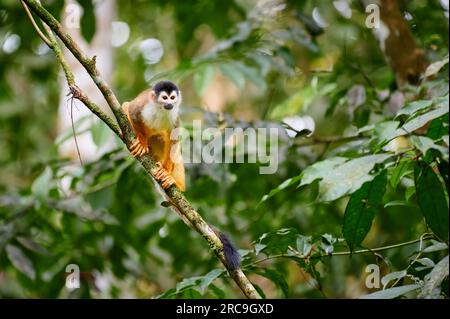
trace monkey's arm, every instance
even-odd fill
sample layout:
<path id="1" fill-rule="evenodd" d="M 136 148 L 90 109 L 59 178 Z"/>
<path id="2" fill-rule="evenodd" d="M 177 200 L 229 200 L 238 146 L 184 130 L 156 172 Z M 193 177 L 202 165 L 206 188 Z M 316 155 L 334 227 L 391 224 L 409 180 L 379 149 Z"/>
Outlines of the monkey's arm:
<path id="1" fill-rule="evenodd" d="M 149 152 L 147 128 L 143 121 L 141 113 L 143 108 L 147 102 L 149 92 L 150 91 L 146 90 L 142 92 L 132 101 L 123 103 L 122 107 L 124 111 L 127 115 L 128 119 L 132 126 L 137 138 L 134 142 L 130 147 L 131 152 L 133 156 L 141 156 Z"/>

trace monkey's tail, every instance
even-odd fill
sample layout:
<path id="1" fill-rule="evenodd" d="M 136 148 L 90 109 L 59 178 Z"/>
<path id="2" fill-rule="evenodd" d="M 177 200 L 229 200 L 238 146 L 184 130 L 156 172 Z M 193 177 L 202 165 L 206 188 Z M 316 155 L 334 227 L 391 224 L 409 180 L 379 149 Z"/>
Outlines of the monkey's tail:
<path id="1" fill-rule="evenodd" d="M 212 227 L 213 231 L 214 231 L 221 241 L 223 245 L 223 250 L 228 268 L 231 270 L 235 270 L 239 268 L 240 268 L 241 262 L 241 257 L 240 255 L 234 246 L 231 239 L 227 234 L 223 233 L 216 229 L 217 228 Z"/>
<path id="2" fill-rule="evenodd" d="M 235 270 L 240 268 L 241 262 L 241 257 L 240 255 L 234 246 L 231 239 L 227 234 L 223 233 L 211 225 L 209 225 L 210 227 L 219 238 L 222 242 L 224 255 L 226 260 L 227 267 L 231 270 Z M 180 210 L 177 205 L 172 202 L 171 200 L 155 180 L 152 181 L 155 183 L 156 189 L 168 200 L 160 204 L 166 207 L 172 206 L 177 213 L 181 218 L 185 224 L 192 228 L 194 228 L 190 221 L 184 215 Z"/>

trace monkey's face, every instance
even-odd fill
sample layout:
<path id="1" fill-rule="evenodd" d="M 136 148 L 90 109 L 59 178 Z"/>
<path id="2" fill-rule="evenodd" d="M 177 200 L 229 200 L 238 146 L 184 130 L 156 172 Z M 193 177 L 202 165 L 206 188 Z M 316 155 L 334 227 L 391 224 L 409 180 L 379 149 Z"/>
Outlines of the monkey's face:
<path id="1" fill-rule="evenodd" d="M 155 84 L 153 88 L 153 97 L 154 101 L 166 110 L 171 110 L 174 108 L 178 107 L 181 102 L 181 93 L 174 83 L 168 81 L 162 81 Z"/>

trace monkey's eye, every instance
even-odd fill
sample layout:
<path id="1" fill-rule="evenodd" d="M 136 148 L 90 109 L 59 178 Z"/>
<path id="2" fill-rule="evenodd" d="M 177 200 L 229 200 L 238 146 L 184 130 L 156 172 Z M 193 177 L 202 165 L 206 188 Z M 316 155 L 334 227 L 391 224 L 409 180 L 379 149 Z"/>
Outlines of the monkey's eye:
<path id="1" fill-rule="evenodd" d="M 175 99 L 175 96 L 171 96 L 170 99 L 173 100 Z"/>
<path id="2" fill-rule="evenodd" d="M 167 100 L 167 96 L 165 96 L 161 97 L 165 100 Z"/>

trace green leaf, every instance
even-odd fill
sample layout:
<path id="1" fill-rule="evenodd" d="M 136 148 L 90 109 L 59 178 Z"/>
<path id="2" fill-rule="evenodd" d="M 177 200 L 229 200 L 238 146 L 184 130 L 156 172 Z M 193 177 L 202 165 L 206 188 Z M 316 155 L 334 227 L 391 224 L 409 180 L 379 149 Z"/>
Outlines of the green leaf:
<path id="1" fill-rule="evenodd" d="M 267 87 L 264 77 L 261 74 L 258 69 L 247 66 L 240 62 L 236 62 L 238 63 L 234 63 L 234 64 L 245 77 L 256 86 L 263 91 L 265 91 Z"/>
<path id="2" fill-rule="evenodd" d="M 399 126 L 400 122 L 396 121 L 386 121 L 388 122 L 383 122 L 376 124 L 374 130 L 374 134 L 379 144 L 384 143 L 392 139 L 396 131 Z"/>
<path id="3" fill-rule="evenodd" d="M 423 250 L 424 253 L 428 253 L 437 251 L 448 250 L 449 248 L 447 244 L 442 242 L 439 242 L 435 240 L 432 240 L 432 245 L 431 245 L 427 247 Z"/>
<path id="4" fill-rule="evenodd" d="M 197 277 L 192 277 L 183 279 L 181 282 L 177 283 L 176 288 L 176 293 L 179 293 L 186 289 L 190 288 L 197 285 L 204 278 L 201 276 L 195 276 Z"/>
<path id="5" fill-rule="evenodd" d="M 100 148 L 105 145 L 111 135 L 111 132 L 107 125 L 106 125 L 101 121 L 97 121 L 92 125 L 91 130 L 92 138 L 97 147 Z"/>
<path id="6" fill-rule="evenodd" d="M 346 208 L 344 216 L 343 233 L 345 239 L 351 250 L 358 246 L 363 240 L 371 228 L 372 222 L 377 211 L 382 203 L 382 199 L 386 190 L 387 178 L 386 171 L 384 171 L 374 178 L 373 181 L 364 183 L 360 189 L 352 194 Z"/>
<path id="7" fill-rule="evenodd" d="M 301 176 L 301 174 L 295 177 L 291 178 L 290 178 L 286 180 L 277 187 L 278 188 L 273 189 L 267 194 L 263 196 L 260 203 L 261 203 L 274 196 L 281 191 L 287 188 L 292 185 L 297 184 L 299 180 L 300 182 Z"/>
<path id="8" fill-rule="evenodd" d="M 402 178 L 409 173 L 412 172 L 412 161 L 409 159 L 402 159 L 392 171 L 390 179 L 390 184 L 391 186 L 394 190 L 395 191 Z"/>
<path id="9" fill-rule="evenodd" d="M 33 195 L 40 199 L 45 199 L 48 195 L 50 191 L 53 186 L 52 177 L 53 179 L 53 173 L 50 167 L 46 167 L 43 173 L 36 178 L 31 187 L 31 191 Z"/>
<path id="10" fill-rule="evenodd" d="M 205 275 L 201 281 L 199 287 L 200 287 L 200 291 L 203 295 L 205 291 L 213 281 L 224 273 L 226 271 L 223 269 L 213 269 Z"/>
<path id="11" fill-rule="evenodd" d="M 420 136 L 413 135 L 410 139 L 413 145 L 419 150 L 420 150 L 423 155 L 425 155 L 429 149 L 434 149 L 438 151 L 442 154 L 447 154 L 448 156 L 448 149 L 445 147 L 438 145 L 435 144 L 432 139 L 429 138 L 424 136 Z"/>
<path id="12" fill-rule="evenodd" d="M 416 192 L 416 188 L 413 186 L 409 187 L 408 187 L 405 192 L 405 199 L 408 203 L 410 199 Z"/>
<path id="13" fill-rule="evenodd" d="M 198 96 L 203 96 L 206 91 L 206 90 L 214 78 L 215 72 L 215 67 L 213 66 L 206 66 L 194 74 L 194 87 L 196 92 Z"/>
<path id="14" fill-rule="evenodd" d="M 449 276 L 449 255 L 448 255 L 442 259 L 425 278 L 425 284 L 418 298 L 435 299 L 440 298 L 441 289 L 441 285 L 444 280 Z"/>
<path id="15" fill-rule="evenodd" d="M 32 263 L 30 259 L 23 253 L 21 249 L 13 245 L 9 244 L 7 244 L 5 249 L 8 257 L 11 262 L 14 266 L 16 268 L 21 272 L 31 279 L 33 280 L 36 278 L 36 274 Z"/>
<path id="16" fill-rule="evenodd" d="M 33 239 L 25 237 L 19 236 L 15 238 L 17 239 L 17 241 L 24 247 L 39 254 L 46 256 L 49 256 L 50 254 L 48 250 L 46 248 L 39 244 L 34 241 Z"/>
<path id="17" fill-rule="evenodd" d="M 92 0 L 78 0 L 78 3 L 82 6 L 83 10 L 83 14 L 80 21 L 81 31 L 81 33 L 84 39 L 89 43 L 91 42 L 96 32 L 96 24 L 95 9 L 93 5 Z"/>
<path id="18" fill-rule="evenodd" d="M 409 134 L 418 129 L 422 127 L 429 122 L 449 112 L 449 107 L 448 103 L 441 103 L 439 107 L 423 114 L 416 117 L 407 122 L 400 128 L 396 130 L 395 136 L 399 136 Z"/>
<path id="19" fill-rule="evenodd" d="M 303 186 L 311 183 L 318 179 L 322 180 L 326 178 L 330 172 L 334 171 L 340 165 L 341 165 L 347 161 L 347 159 L 343 157 L 335 157 L 318 162 L 306 168 L 301 175 L 301 182 L 299 186 Z"/>
<path id="20" fill-rule="evenodd" d="M 406 115 L 410 116 L 420 111 L 430 107 L 433 103 L 433 101 L 431 100 L 417 100 L 419 101 L 414 101 L 409 103 L 399 110 L 399 111 L 396 116 L 397 117 L 398 117 L 402 115 Z"/>
<path id="21" fill-rule="evenodd" d="M 434 119 L 430 124 L 427 131 L 427 137 L 431 138 L 433 140 L 437 140 L 441 138 L 446 135 L 448 136 L 449 132 L 448 115 L 448 114 L 444 115 L 444 116 Z"/>
<path id="22" fill-rule="evenodd" d="M 287 277 L 278 271 L 270 269 L 264 269 L 262 270 L 258 270 L 254 272 L 266 278 L 267 278 L 273 282 L 277 287 L 281 289 L 283 293 L 285 298 L 289 298 L 289 288 L 285 278 Z"/>
<path id="23" fill-rule="evenodd" d="M 297 230 L 293 228 L 283 228 L 276 231 L 271 232 L 261 235 L 258 241 L 255 245 L 265 245 L 264 252 L 269 255 L 272 253 L 276 254 L 277 253 L 285 253 L 290 245 L 294 246 L 296 243 L 298 235 L 299 235 Z"/>
<path id="24" fill-rule="evenodd" d="M 311 251 L 312 247 L 312 238 L 313 237 L 309 236 L 298 235 L 296 243 L 296 247 L 298 252 L 304 257 L 309 255 Z"/>
<path id="25" fill-rule="evenodd" d="M 413 285 L 408 285 L 397 287 L 387 289 L 368 294 L 360 297 L 360 299 L 393 299 L 399 297 L 408 293 L 416 290 L 420 288 L 420 285 L 416 284 L 411 284 Z"/>
<path id="26" fill-rule="evenodd" d="M 324 201 L 331 201 L 339 198 L 345 195 L 351 194 L 360 189 L 363 183 L 370 181 L 375 177 L 369 173 L 377 163 L 382 163 L 393 155 L 387 154 L 374 154 L 350 160 L 340 157 L 332 158 L 315 164 L 309 167 L 303 172 L 300 186 L 306 185 L 320 178 L 319 187 L 320 198 Z"/>
<path id="27" fill-rule="evenodd" d="M 449 215 L 446 197 L 442 182 L 441 181 L 433 170 L 429 165 L 416 165 L 414 170 L 416 191 L 417 200 L 419 205 L 428 225 L 439 238 L 444 241 L 448 240 L 449 228 Z"/>
<path id="28" fill-rule="evenodd" d="M 210 290 L 216 295 L 218 299 L 224 299 L 225 297 L 225 292 L 221 289 L 215 285 L 214 284 L 210 284 L 209 287 Z"/>
<path id="29" fill-rule="evenodd" d="M 383 290 L 391 281 L 400 279 L 406 276 L 407 275 L 407 271 L 405 270 L 400 271 L 392 272 L 382 277 L 381 282 L 383 286 Z"/>
<path id="30" fill-rule="evenodd" d="M 337 240 L 330 234 L 325 234 L 321 236 L 320 248 L 324 251 L 325 254 L 332 254 L 332 253 L 334 250 L 334 244 L 335 244 Z"/>
<path id="31" fill-rule="evenodd" d="M 449 56 L 447 55 L 443 60 L 435 62 L 429 65 L 425 71 L 424 76 L 426 78 L 433 75 L 437 74 L 445 65 L 449 63 Z"/>
<path id="32" fill-rule="evenodd" d="M 244 88 L 245 83 L 245 79 L 242 73 L 239 69 L 239 68 L 234 65 L 234 63 L 225 63 L 227 64 L 222 64 L 220 65 L 220 69 L 223 75 L 224 75 L 228 78 L 240 89 Z"/>
<path id="33" fill-rule="evenodd" d="M 443 160 L 439 162 L 438 166 L 440 174 L 444 181 L 447 189 L 447 192 L 449 192 L 449 162 Z"/>

